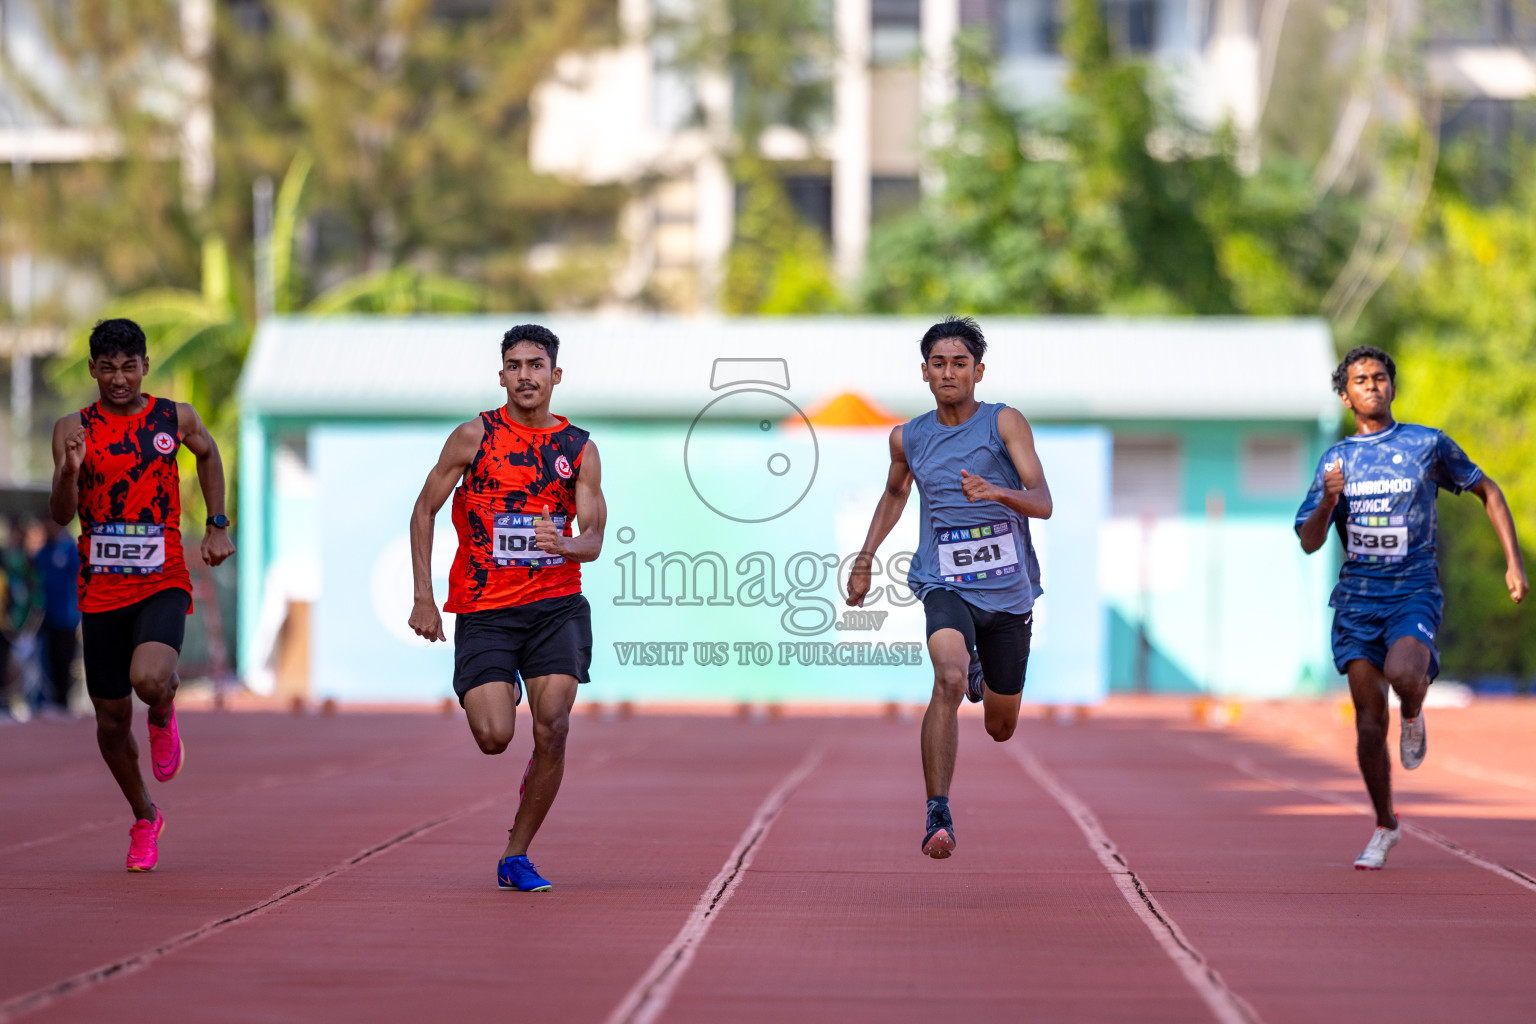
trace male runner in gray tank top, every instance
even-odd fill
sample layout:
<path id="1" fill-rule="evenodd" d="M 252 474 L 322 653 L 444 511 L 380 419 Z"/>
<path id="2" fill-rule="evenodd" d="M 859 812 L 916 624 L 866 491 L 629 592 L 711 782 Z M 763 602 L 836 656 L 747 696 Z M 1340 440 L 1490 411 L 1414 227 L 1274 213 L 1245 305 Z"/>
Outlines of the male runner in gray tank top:
<path id="1" fill-rule="evenodd" d="M 935 858 L 948 858 L 956 845 L 948 798 L 958 744 L 958 707 L 963 697 L 983 701 L 986 731 L 999 742 L 1009 739 L 1016 728 L 1029 651 L 1033 603 L 1041 592 L 1039 567 L 1030 539 L 1028 518 L 1049 519 L 1053 501 L 1024 415 L 1006 405 L 977 402 L 973 392 L 983 377 L 986 342 L 974 319 L 950 317 L 929 329 L 921 340 L 922 374 L 936 400 L 936 409 L 894 429 L 890 437 L 891 462 L 885 489 L 849 578 L 848 605 L 860 606 L 868 593 L 875 551 L 899 520 L 915 479 L 921 498 L 920 542 L 908 573 L 908 585 L 924 603 L 928 649 L 935 673 L 933 694 L 922 722 L 921 750 L 928 801 L 922 853 Z"/>

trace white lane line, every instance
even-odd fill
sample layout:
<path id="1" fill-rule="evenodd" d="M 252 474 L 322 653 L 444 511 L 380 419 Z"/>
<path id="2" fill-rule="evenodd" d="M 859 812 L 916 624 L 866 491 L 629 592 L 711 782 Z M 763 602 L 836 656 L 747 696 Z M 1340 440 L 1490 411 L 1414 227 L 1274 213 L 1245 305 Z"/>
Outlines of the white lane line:
<path id="1" fill-rule="evenodd" d="M 1274 774 L 1259 767 L 1248 757 L 1230 758 L 1201 749 L 1199 743 L 1191 742 L 1186 745 L 1192 751 L 1208 759 L 1229 765 L 1244 774 L 1279 788 L 1288 790 L 1374 818 L 1375 812 L 1368 803 L 1309 787 L 1299 781 Z M 1536 878 L 1492 860 L 1436 831 L 1401 819 L 1400 824 L 1404 831 L 1453 855 L 1531 891 L 1536 893 Z"/>
<path id="2" fill-rule="evenodd" d="M 814 749 L 767 795 L 721 869 L 704 891 L 681 929 L 608 1017 L 606 1024 L 649 1024 L 663 1011 L 708 931 L 740 883 L 772 825 L 795 790 L 812 772 L 823 756 L 823 748 Z"/>
<path id="3" fill-rule="evenodd" d="M 1089 807 L 1070 790 L 1027 749 L 1016 736 L 1006 748 L 1031 778 L 1056 800 L 1077 825 L 1102 865 L 1113 878 L 1126 902 L 1221 1024 L 1259 1024 L 1261 1019 L 1252 1007 L 1228 987 L 1218 973 L 1143 885 Z"/>
<path id="4" fill-rule="evenodd" d="M 0 1024 L 37 1011 L 60 999 L 83 992 L 104 982 L 142 970 L 161 958 L 264 913 L 336 876 L 372 859 L 401 844 L 431 832 L 461 818 L 492 806 L 504 796 L 499 794 L 414 827 L 360 853 L 302 882 L 289 886 L 254 904 L 227 916 L 210 922 L 152 948 L 115 962 L 104 965 L 11 1000 L 0 1006 Z"/>

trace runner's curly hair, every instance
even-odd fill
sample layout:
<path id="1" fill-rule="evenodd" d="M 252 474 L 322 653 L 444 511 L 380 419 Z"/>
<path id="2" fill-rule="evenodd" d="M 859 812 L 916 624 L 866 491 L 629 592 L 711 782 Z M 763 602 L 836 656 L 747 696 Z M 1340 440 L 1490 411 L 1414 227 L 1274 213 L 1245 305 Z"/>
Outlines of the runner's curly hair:
<path id="1" fill-rule="evenodd" d="M 560 342 L 557 336 L 546 327 L 535 324 L 523 324 L 512 327 L 505 333 L 501 342 L 501 352 L 504 357 L 509 349 L 521 342 L 529 342 L 544 348 L 552 367 L 556 365 Z"/>
<path id="2" fill-rule="evenodd" d="M 980 327 L 973 317 L 959 317 L 951 315 L 928 329 L 921 340 L 920 347 L 924 361 L 928 359 L 934 346 L 941 340 L 954 339 L 961 341 L 970 353 L 975 362 L 980 363 L 988 346 Z"/>
<path id="3" fill-rule="evenodd" d="M 89 336 L 89 353 L 91 361 L 106 355 L 137 356 L 147 358 L 146 336 L 138 324 L 128 319 L 116 318 L 99 321 L 93 328 Z"/>
<path id="4" fill-rule="evenodd" d="M 1371 359 L 1379 361 L 1385 366 L 1390 382 L 1395 385 L 1396 366 L 1391 356 L 1376 346 L 1362 345 L 1349 350 L 1332 373 L 1332 385 L 1335 392 L 1342 395 L 1346 392 L 1349 367 L 1360 360 Z"/>

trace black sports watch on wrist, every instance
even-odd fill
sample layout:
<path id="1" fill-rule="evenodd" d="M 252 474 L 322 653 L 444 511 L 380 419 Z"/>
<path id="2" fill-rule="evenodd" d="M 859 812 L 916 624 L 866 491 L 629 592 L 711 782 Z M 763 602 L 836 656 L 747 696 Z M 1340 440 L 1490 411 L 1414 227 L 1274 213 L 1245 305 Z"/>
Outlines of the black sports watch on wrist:
<path id="1" fill-rule="evenodd" d="M 221 514 L 208 517 L 206 521 L 207 526 L 223 529 L 227 528 L 229 524 L 229 520 L 227 515 Z"/>

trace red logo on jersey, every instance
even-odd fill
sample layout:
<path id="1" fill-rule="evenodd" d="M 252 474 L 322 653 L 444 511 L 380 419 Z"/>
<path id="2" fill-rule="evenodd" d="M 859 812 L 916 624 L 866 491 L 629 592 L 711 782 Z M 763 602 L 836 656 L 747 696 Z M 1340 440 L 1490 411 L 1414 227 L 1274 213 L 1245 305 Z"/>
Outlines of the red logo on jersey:
<path id="1" fill-rule="evenodd" d="M 572 476 L 572 469 L 570 463 L 563 454 L 558 456 L 555 462 L 555 469 L 560 478 L 569 480 Z"/>
<path id="2" fill-rule="evenodd" d="M 164 432 L 160 432 L 155 435 L 153 442 L 154 446 L 161 454 L 170 454 L 176 447 L 176 440 L 170 435 Z"/>

